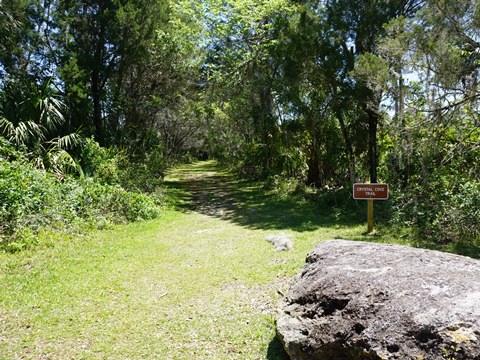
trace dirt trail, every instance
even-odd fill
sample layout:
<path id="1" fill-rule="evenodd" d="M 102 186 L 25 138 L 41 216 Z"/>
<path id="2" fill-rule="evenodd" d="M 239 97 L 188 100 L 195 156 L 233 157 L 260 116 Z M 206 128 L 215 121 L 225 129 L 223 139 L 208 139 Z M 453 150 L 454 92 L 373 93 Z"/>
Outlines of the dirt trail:
<path id="1" fill-rule="evenodd" d="M 232 214 L 235 208 L 242 206 L 238 200 L 239 192 L 236 188 L 239 182 L 219 170 L 215 162 L 210 162 L 205 165 L 205 163 L 199 163 L 177 170 L 175 174 L 179 179 L 179 182 L 175 184 L 190 192 L 191 197 L 187 206 L 192 210 L 206 215 L 218 217 L 225 217 Z"/>

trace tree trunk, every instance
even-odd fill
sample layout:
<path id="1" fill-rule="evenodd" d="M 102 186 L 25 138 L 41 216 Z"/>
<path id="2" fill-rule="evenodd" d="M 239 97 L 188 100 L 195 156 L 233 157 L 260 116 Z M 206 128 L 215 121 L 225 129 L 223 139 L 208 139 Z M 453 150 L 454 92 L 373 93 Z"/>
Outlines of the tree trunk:
<path id="1" fill-rule="evenodd" d="M 377 183 L 377 170 L 378 164 L 377 141 L 378 114 L 375 110 L 368 107 L 366 111 L 368 116 L 368 131 L 369 135 L 368 146 L 369 170 L 370 176 L 370 183 Z"/>
<path id="2" fill-rule="evenodd" d="M 98 37 L 95 42 L 94 51 L 92 55 L 93 63 L 91 75 L 91 88 L 93 108 L 93 121 L 95 129 L 95 134 L 96 140 L 101 146 L 105 146 L 104 128 L 102 114 L 102 104 L 101 104 L 104 87 L 103 79 L 107 76 L 105 72 L 107 71 L 104 66 L 104 50 L 106 45 L 105 34 L 105 26 L 102 22 L 98 31 Z"/>
<path id="3" fill-rule="evenodd" d="M 103 126 L 101 106 L 101 94 L 99 74 L 95 70 L 92 74 L 92 82 L 91 86 L 93 107 L 93 122 L 95 130 L 95 137 L 98 142 L 101 146 L 105 146 L 105 141 L 103 131 Z"/>
<path id="4" fill-rule="evenodd" d="M 355 181 L 356 172 L 355 159 L 352 142 L 349 136 L 343 116 L 342 112 L 337 110 L 336 114 L 338 119 L 345 144 L 345 148 L 347 156 L 349 169 L 349 174 L 352 185 Z"/>
<path id="5" fill-rule="evenodd" d="M 308 167 L 307 180 L 307 185 L 313 185 L 318 188 L 322 186 L 323 182 L 322 176 L 320 168 L 320 163 L 318 155 L 318 140 L 313 136 L 311 147 L 310 145 L 310 155 L 307 163 Z"/>

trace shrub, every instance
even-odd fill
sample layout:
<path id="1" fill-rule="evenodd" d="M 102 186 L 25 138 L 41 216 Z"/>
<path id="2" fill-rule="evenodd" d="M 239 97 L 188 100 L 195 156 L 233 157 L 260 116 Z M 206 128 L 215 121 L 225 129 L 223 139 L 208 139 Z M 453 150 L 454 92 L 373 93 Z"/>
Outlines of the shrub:
<path id="1" fill-rule="evenodd" d="M 258 177 L 264 179 L 270 176 L 278 175 L 284 178 L 295 178 L 302 179 L 305 177 L 306 169 L 306 162 L 305 155 L 299 146 L 290 146 L 288 147 L 279 142 L 264 144 L 252 144 L 247 147 L 245 154 L 244 165 L 249 166 L 254 165 L 258 168 L 257 173 Z"/>
<path id="2" fill-rule="evenodd" d="M 111 184 L 118 184 L 120 180 L 118 164 L 123 154 L 109 148 L 103 148 L 92 138 L 90 138 L 85 140 L 84 144 L 83 144 L 80 156 L 80 164 L 84 174 L 88 177 L 92 177 L 102 183 Z"/>
<path id="3" fill-rule="evenodd" d="M 9 225 L 28 218 L 44 211 L 49 204 L 47 200 L 53 197 L 56 180 L 54 176 L 40 170 L 35 169 L 27 164 L 19 162 L 8 162 L 4 160 L 0 160 L 0 218 L 3 224 L 3 227 L 8 229 Z"/>
<path id="4" fill-rule="evenodd" d="M 272 191 L 276 195 L 280 197 L 290 195 L 296 193 L 299 188 L 304 184 L 297 179 L 288 177 L 284 177 L 279 175 L 274 175 L 268 177 L 265 182 L 265 188 Z"/>
<path id="5" fill-rule="evenodd" d="M 419 239 L 437 245 L 443 245 L 460 241 L 477 241 L 480 237 L 480 181 L 451 175 L 437 175 L 423 181 L 418 181 L 416 185 L 407 188 L 394 198 L 393 222 L 413 229 Z"/>
<path id="6" fill-rule="evenodd" d="M 4 137 L 0 136 L 0 159 L 7 160 L 16 160 L 24 157 L 23 156 L 22 153 L 16 149 L 14 145 L 4 138 Z"/>
<path id="7" fill-rule="evenodd" d="M 162 185 L 164 169 L 163 167 L 159 168 L 152 166 L 148 163 L 132 163 L 126 160 L 121 164 L 120 179 L 120 183 L 123 188 L 130 191 L 139 192 L 154 193 Z"/>
<path id="8" fill-rule="evenodd" d="M 119 185 L 129 191 L 153 193 L 160 187 L 166 167 L 163 150 L 160 146 L 154 146 L 148 149 L 143 155 L 141 159 L 134 160 L 134 154 L 129 155 L 124 151 L 119 151 L 112 148 L 103 148 L 92 138 L 85 140 L 80 156 L 82 161 L 80 161 L 83 172 L 87 178 L 90 177 L 103 184 L 114 185 Z"/>
<path id="9" fill-rule="evenodd" d="M 120 217 L 125 219 L 128 221 L 133 221 L 154 219 L 160 215 L 160 201 L 152 196 L 148 196 L 141 193 L 129 192 L 119 187 L 114 187 L 111 191 L 104 206 L 105 205 L 111 209 L 115 209 L 115 211 Z"/>
<path id="10" fill-rule="evenodd" d="M 71 177 L 67 177 L 62 181 L 52 174 L 43 170 L 36 169 L 30 164 L 24 161 L 8 161 L 0 157 L 0 229 L 2 234 L 0 238 L 0 249 L 13 252 L 35 245 L 38 240 L 37 234 L 44 229 L 63 230 L 80 230 L 84 228 L 101 228 L 113 223 L 152 219 L 159 216 L 161 212 L 161 201 L 160 197 L 125 190 L 118 184 L 111 185 L 103 182 L 106 178 L 86 178 L 78 179 Z"/>

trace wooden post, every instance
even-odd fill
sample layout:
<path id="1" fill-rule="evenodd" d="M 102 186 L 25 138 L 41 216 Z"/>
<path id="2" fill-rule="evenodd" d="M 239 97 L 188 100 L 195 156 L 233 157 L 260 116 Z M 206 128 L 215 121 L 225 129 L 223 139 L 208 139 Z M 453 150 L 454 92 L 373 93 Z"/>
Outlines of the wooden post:
<path id="1" fill-rule="evenodd" d="M 370 199 L 368 201 L 367 199 L 368 209 L 368 224 L 367 233 L 371 233 L 373 231 L 374 225 L 374 201 Z"/>

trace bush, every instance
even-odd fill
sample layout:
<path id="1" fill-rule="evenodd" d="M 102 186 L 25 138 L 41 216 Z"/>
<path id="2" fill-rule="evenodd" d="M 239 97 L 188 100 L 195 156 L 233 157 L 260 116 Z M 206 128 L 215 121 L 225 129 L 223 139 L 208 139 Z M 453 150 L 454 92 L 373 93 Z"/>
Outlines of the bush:
<path id="1" fill-rule="evenodd" d="M 17 150 L 14 145 L 13 145 L 7 140 L 3 137 L 0 136 L 0 159 L 12 161 L 10 160 L 17 160 L 23 158 L 23 156 L 20 151 Z"/>
<path id="2" fill-rule="evenodd" d="M 102 183 L 109 184 L 118 184 L 120 180 L 118 164 L 123 154 L 115 152 L 113 149 L 105 148 L 101 147 L 93 138 L 88 138 L 83 144 L 80 156 L 80 165 L 85 176 L 94 178 Z"/>
<path id="3" fill-rule="evenodd" d="M 0 157 L 0 229 L 2 234 L 0 238 L 0 249 L 13 252 L 18 251 L 36 244 L 38 232 L 44 229 L 50 229 L 59 231 L 70 230 L 79 230 L 83 228 L 101 228 L 113 223 L 152 219 L 158 217 L 161 212 L 161 201 L 159 197 L 126 190 L 119 185 L 105 183 L 105 177 L 98 177 L 78 179 L 68 177 L 61 181 L 55 176 L 45 171 L 36 169 L 25 161 L 16 161 L 10 162 Z"/>
<path id="4" fill-rule="evenodd" d="M 47 199 L 54 197 L 55 177 L 43 171 L 38 170 L 26 164 L 19 162 L 8 162 L 4 160 L 0 160 L 0 218 L 2 223 L 2 227 L 8 229 L 11 224 L 14 224 L 21 219 L 27 219 L 35 214 L 42 213 L 49 204 Z"/>
<path id="5" fill-rule="evenodd" d="M 462 241 L 473 242 L 480 240 L 480 181 L 451 175 L 437 175 L 423 181 L 418 181 L 416 185 L 407 188 L 394 198 L 394 223 L 412 228 L 420 240 L 439 245 Z"/>
<path id="6" fill-rule="evenodd" d="M 160 214 L 159 200 L 141 193 L 128 192 L 118 186 L 111 194 L 107 205 L 116 210 L 119 215 L 129 221 L 147 220 L 157 218 Z"/>
<path id="7" fill-rule="evenodd" d="M 298 192 L 301 187 L 302 189 L 303 183 L 297 179 L 288 177 L 284 177 L 279 175 L 270 176 L 266 179 L 264 187 L 269 190 L 271 190 L 273 194 L 280 197 L 284 196 L 291 195 Z"/>
<path id="8" fill-rule="evenodd" d="M 284 178 L 294 178 L 303 179 L 305 176 L 306 170 L 306 161 L 305 156 L 300 147 L 296 146 L 287 147 L 282 145 L 281 143 L 275 143 L 271 144 L 252 144 L 248 146 L 245 152 L 244 166 L 256 166 L 258 178 L 265 179 L 271 176 L 279 175 Z"/>
<path id="9" fill-rule="evenodd" d="M 132 163 L 126 160 L 121 164 L 120 177 L 120 185 L 127 190 L 137 192 L 155 193 L 162 185 L 164 169 L 160 170 L 156 170 L 155 166 L 152 166 L 148 163 Z"/>

